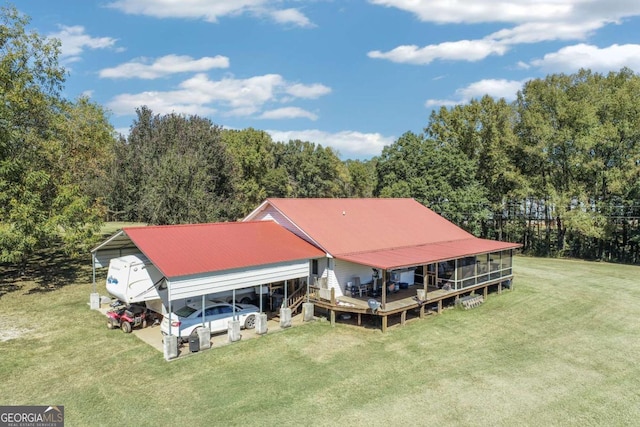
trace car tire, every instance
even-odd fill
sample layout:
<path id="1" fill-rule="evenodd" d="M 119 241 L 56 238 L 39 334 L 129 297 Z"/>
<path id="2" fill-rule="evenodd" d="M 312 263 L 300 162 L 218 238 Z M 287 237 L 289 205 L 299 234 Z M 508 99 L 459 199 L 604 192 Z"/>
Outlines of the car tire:
<path id="1" fill-rule="evenodd" d="M 107 328 L 111 330 L 111 329 L 115 329 L 119 326 L 115 320 L 116 319 L 110 318 L 107 321 Z"/>
<path id="2" fill-rule="evenodd" d="M 245 329 L 254 329 L 256 325 L 256 316 L 254 315 L 250 315 L 245 319 L 244 326 Z"/>
<path id="3" fill-rule="evenodd" d="M 247 297 L 245 297 L 241 299 L 240 303 L 243 304 L 251 304 L 253 302 L 251 298 Z"/>
<path id="4" fill-rule="evenodd" d="M 121 330 L 125 333 L 131 333 L 132 331 L 132 327 L 130 322 L 125 321 L 121 323 Z"/>

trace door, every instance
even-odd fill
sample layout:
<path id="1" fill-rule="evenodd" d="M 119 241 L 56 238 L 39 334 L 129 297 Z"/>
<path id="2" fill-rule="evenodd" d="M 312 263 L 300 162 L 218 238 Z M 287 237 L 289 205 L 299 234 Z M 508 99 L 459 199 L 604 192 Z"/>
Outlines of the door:
<path id="1" fill-rule="evenodd" d="M 219 332 L 227 330 L 228 325 L 228 321 L 231 320 L 233 308 L 229 305 L 221 305 L 208 308 L 205 312 L 206 320 L 209 326 L 211 332 Z"/>

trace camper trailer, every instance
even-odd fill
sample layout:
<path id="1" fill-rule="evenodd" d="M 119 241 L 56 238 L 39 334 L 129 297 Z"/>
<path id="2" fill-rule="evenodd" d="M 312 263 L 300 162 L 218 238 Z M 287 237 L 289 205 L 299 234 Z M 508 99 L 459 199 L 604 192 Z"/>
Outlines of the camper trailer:
<path id="1" fill-rule="evenodd" d="M 123 257 L 111 259 L 106 280 L 106 289 L 109 294 L 127 305 L 135 303 L 144 304 L 150 309 L 159 313 L 163 313 L 168 301 L 167 287 L 165 278 L 162 274 L 148 259 L 141 255 L 129 255 Z M 235 290 L 235 302 L 252 303 L 258 301 L 259 286 Z M 210 301 L 221 301 L 229 303 L 233 300 L 234 291 L 226 291 L 216 293 L 212 292 L 204 297 Z M 172 301 L 174 308 L 193 303 L 200 303 L 200 298 Z"/>
<path id="2" fill-rule="evenodd" d="M 149 308 L 153 308 L 161 299 L 161 293 L 166 299 L 166 283 L 163 276 L 153 264 L 148 261 L 145 257 L 137 255 L 130 255 L 119 258 L 115 258 L 110 261 L 106 282 L 106 289 L 109 294 L 128 305 L 134 303 L 146 303 Z"/>

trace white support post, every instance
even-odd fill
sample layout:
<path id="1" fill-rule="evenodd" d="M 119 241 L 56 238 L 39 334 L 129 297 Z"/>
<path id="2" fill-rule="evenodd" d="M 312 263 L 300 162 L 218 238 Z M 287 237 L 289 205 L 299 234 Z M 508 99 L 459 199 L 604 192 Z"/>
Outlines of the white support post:
<path id="1" fill-rule="evenodd" d="M 284 296 L 283 305 L 286 306 L 287 306 L 288 292 L 288 282 L 286 279 L 284 282 Z"/>
<path id="2" fill-rule="evenodd" d="M 454 261 L 454 287 L 457 291 L 459 289 L 458 286 L 458 260 L 457 257 Z"/>
<path id="3" fill-rule="evenodd" d="M 386 309 L 386 305 L 387 281 L 386 279 L 387 271 L 388 270 L 384 269 L 382 271 L 382 296 L 381 307 L 384 311 Z"/>
<path id="4" fill-rule="evenodd" d="M 92 292 L 90 295 L 90 309 L 94 310 L 98 310 L 100 307 L 100 296 L 97 290 L 96 280 L 95 263 L 95 255 L 96 254 L 92 253 L 92 275 L 93 279 L 92 286 Z"/>
<path id="5" fill-rule="evenodd" d="M 474 256 L 474 285 L 477 285 L 478 283 L 478 263 L 477 256 Z"/>
<path id="6" fill-rule="evenodd" d="M 235 287 L 232 291 L 232 296 L 233 314 L 233 318 L 232 316 L 233 321 L 235 321 L 237 320 L 236 307 L 235 302 L 236 304 L 236 296 Z"/>
<path id="7" fill-rule="evenodd" d="M 172 309 L 172 299 L 170 282 L 168 281 L 166 282 L 167 288 L 168 308 L 168 321 L 169 325 L 168 332 L 168 336 L 172 335 L 171 319 Z"/>
<path id="8" fill-rule="evenodd" d="M 96 293 L 97 292 L 96 277 L 95 262 L 96 256 L 95 258 L 95 253 L 92 253 L 92 292 Z"/>

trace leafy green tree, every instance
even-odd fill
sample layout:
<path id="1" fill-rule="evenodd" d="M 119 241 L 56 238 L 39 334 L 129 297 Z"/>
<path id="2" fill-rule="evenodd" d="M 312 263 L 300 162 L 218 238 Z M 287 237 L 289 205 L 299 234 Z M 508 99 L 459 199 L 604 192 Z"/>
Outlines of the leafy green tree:
<path id="1" fill-rule="evenodd" d="M 105 194 L 105 200 L 106 218 L 110 221 L 141 221 L 138 210 L 141 195 L 139 189 L 142 182 L 142 176 L 135 171 L 139 169 L 136 162 L 137 158 L 133 150 L 129 149 L 129 145 L 126 138 L 122 135 L 114 142 L 113 155 L 111 164 L 106 167 L 106 181 L 109 186 L 109 190 Z"/>
<path id="2" fill-rule="evenodd" d="M 137 112 L 137 119 L 131 129 L 129 140 L 118 143 L 116 161 L 112 169 L 113 190 L 110 209 L 115 212 L 125 212 L 127 218 L 154 224 L 200 223 L 236 219 L 242 215 L 241 199 L 236 196 L 234 185 L 234 163 L 223 142 L 220 128 L 212 124 L 210 120 L 194 116 L 171 114 L 163 116 L 155 115 L 146 107 L 141 107 Z"/>
<path id="3" fill-rule="evenodd" d="M 588 122 L 589 128 L 585 137 L 588 142 L 580 153 L 580 172 L 577 178 L 583 183 L 591 209 L 572 210 L 581 214 L 577 219 L 586 216 L 586 220 L 578 222 L 571 217 L 571 228 L 577 230 L 578 236 L 582 237 L 579 242 L 581 256 L 604 258 L 606 253 L 614 255 L 616 259 L 626 259 L 629 255 L 629 237 L 632 232 L 634 222 L 628 219 L 638 216 L 638 194 L 636 190 L 640 176 L 640 125 L 640 110 L 637 106 L 637 100 L 640 95 L 640 77 L 628 69 L 623 69 L 619 72 L 603 75 L 586 71 L 581 71 L 582 81 L 579 92 L 574 96 L 589 105 L 591 115 Z"/>
<path id="4" fill-rule="evenodd" d="M 284 166 L 279 166 L 279 167 L 268 170 L 262 180 L 266 194 L 266 197 L 278 197 L 282 198 L 287 197 L 292 197 L 293 189 L 288 173 Z"/>
<path id="5" fill-rule="evenodd" d="M 100 108 L 82 99 L 75 104 L 63 100 L 60 96 L 66 70 L 58 64 L 59 41 L 47 39 L 26 29 L 30 20 L 11 7 L 2 7 L 0 14 L 0 262 L 25 262 L 34 251 L 61 240 L 65 243 L 66 252 L 75 253 L 84 249 L 101 222 L 101 208 L 98 198 L 98 191 L 89 166 L 83 165 L 81 161 L 99 157 L 105 151 L 97 148 L 102 142 L 108 141 L 111 128 L 107 123 Z M 97 140 L 80 141 L 84 137 Z"/>
<path id="6" fill-rule="evenodd" d="M 276 168 L 282 168 L 286 171 L 289 178 L 290 191 L 285 189 L 290 197 L 343 197 L 347 195 L 350 177 L 346 166 L 340 160 L 337 153 L 329 147 L 323 147 L 307 141 L 293 140 L 287 143 L 277 142 L 273 149 Z"/>
<path id="7" fill-rule="evenodd" d="M 620 206 L 632 206 L 637 202 L 629 191 L 639 175 L 639 139 L 637 98 L 640 94 L 639 78 L 626 68 L 617 73 L 611 73 L 606 76 L 586 70 L 570 75 L 553 75 L 527 83 L 519 95 L 516 104 L 520 118 L 516 129 L 521 140 L 517 165 L 530 179 L 534 191 L 543 199 L 555 224 L 556 235 L 555 248 L 560 253 L 569 253 L 574 256 L 602 257 L 605 242 L 615 241 L 614 230 L 618 228 L 610 221 Z M 623 229 L 628 228 L 630 223 L 623 219 Z"/>
<path id="8" fill-rule="evenodd" d="M 437 112 L 432 112 L 425 134 L 443 144 L 455 146 L 477 165 L 476 172 L 476 179 L 486 190 L 496 228 L 498 240 L 503 238 L 503 218 L 506 206 L 514 201 L 520 200 L 527 195 L 526 182 L 518 169 L 514 166 L 514 159 L 518 142 L 514 129 L 516 115 L 513 106 L 506 103 L 504 99 L 496 100 L 486 95 L 479 100 L 472 100 L 469 104 L 456 106 L 451 108 L 442 108 Z M 488 225 L 485 221 L 482 235 L 489 236 Z"/>
<path id="9" fill-rule="evenodd" d="M 61 105 L 61 113 L 60 120 L 56 120 L 53 124 L 54 133 L 48 145 L 51 155 L 55 158 L 65 182 L 73 182 L 77 184 L 81 192 L 93 201 L 101 201 L 109 191 L 108 170 L 113 161 L 114 152 L 116 141 L 113 128 L 108 119 L 108 115 L 102 107 L 86 98 L 81 96 L 75 103 L 66 102 Z"/>
<path id="10" fill-rule="evenodd" d="M 349 173 L 350 179 L 349 178 L 350 183 L 348 193 L 348 197 L 372 197 L 377 184 L 376 179 L 376 165 L 375 160 L 364 161 L 356 160 L 347 160 L 345 164 Z"/>
<path id="11" fill-rule="evenodd" d="M 274 170 L 275 162 L 272 150 L 274 144 L 269 134 L 252 128 L 241 130 L 222 130 L 222 139 L 234 161 L 236 173 L 234 177 L 236 181 L 236 191 L 240 199 L 241 210 L 244 216 L 250 212 L 268 196 L 274 185 L 279 185 L 278 173 Z"/>
<path id="12" fill-rule="evenodd" d="M 476 234 L 480 232 L 481 221 L 488 216 L 486 190 L 476 179 L 476 165 L 463 154 L 456 146 L 449 144 L 441 144 L 436 141 L 408 131 L 393 144 L 385 148 L 377 163 L 378 185 L 376 193 L 382 197 L 412 197 L 457 224 Z"/>

